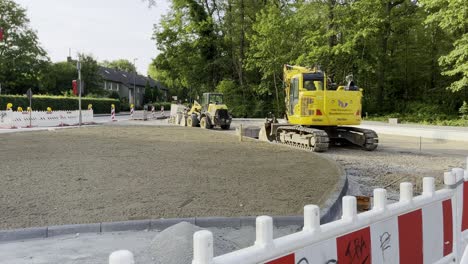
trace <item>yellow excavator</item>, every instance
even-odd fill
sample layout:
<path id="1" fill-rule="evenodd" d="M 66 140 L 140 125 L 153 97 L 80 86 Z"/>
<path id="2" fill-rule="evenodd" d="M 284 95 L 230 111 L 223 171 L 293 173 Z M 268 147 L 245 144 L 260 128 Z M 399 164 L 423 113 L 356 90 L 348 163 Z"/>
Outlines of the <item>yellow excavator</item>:
<path id="1" fill-rule="evenodd" d="M 371 151 L 376 149 L 378 145 L 378 137 L 375 131 L 349 126 L 361 124 L 362 98 L 362 90 L 356 86 L 351 75 L 347 77 L 347 86 L 337 86 L 331 83 L 325 73 L 315 68 L 287 65 L 283 66 L 285 92 L 286 116 L 289 123 L 278 123 L 277 119 L 273 116 L 267 119 L 260 132 L 259 139 L 273 141 L 319 152 L 327 151 L 330 144 L 343 145 L 350 144 L 358 146 L 365 150 Z"/>

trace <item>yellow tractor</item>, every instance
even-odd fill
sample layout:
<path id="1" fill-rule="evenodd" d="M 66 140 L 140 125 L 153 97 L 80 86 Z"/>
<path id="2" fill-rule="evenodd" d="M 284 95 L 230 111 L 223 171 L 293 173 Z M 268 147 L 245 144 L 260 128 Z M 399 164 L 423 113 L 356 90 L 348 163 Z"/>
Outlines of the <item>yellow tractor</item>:
<path id="1" fill-rule="evenodd" d="M 301 148 L 310 149 L 316 152 L 322 152 L 327 150 L 330 143 L 338 145 L 350 144 L 359 146 L 366 150 L 371 151 L 376 149 L 378 145 L 378 136 L 373 130 L 350 127 L 350 125 L 359 125 L 361 121 L 362 101 L 362 90 L 355 85 L 351 75 L 347 77 L 347 86 L 334 86 L 328 79 L 325 73 L 317 69 L 298 66 L 284 65 L 284 77 L 287 124 L 278 123 L 275 117 L 267 118 L 265 125 L 261 129 L 259 138 L 264 140 L 275 141 Z"/>
<path id="2" fill-rule="evenodd" d="M 206 129 L 210 129 L 214 127 L 214 126 L 218 126 L 225 130 L 229 129 L 232 119 L 232 117 L 228 110 L 227 106 L 223 102 L 223 94 L 219 93 L 204 93 L 202 98 L 202 102 L 200 105 L 196 100 L 186 116 L 187 126 L 195 127 L 199 126 Z"/>

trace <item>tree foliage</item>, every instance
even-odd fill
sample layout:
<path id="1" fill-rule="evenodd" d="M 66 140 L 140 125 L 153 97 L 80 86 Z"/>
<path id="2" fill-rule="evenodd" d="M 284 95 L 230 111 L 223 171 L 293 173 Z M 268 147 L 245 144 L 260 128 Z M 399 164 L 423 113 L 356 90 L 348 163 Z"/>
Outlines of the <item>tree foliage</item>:
<path id="1" fill-rule="evenodd" d="M 298 64 L 308 66 L 318 66 L 338 83 L 343 83 L 346 76 L 352 73 L 360 86 L 365 89 L 364 110 L 372 113 L 403 112 L 416 102 L 424 104 L 441 106 L 447 114 L 456 114 L 463 101 L 468 99 L 467 85 L 468 67 L 467 8 L 464 0 L 422 0 L 422 4 L 409 0 L 317 0 L 305 1 L 199 0 L 172 0 L 171 10 L 155 28 L 154 38 L 160 51 L 149 70 L 152 76 L 162 81 L 179 98 L 194 99 L 203 92 L 217 90 L 225 93 L 227 102 L 237 116 L 264 115 L 272 110 L 281 115 L 284 108 L 284 95 L 281 81 L 283 64 Z M 459 91 L 458 96 L 450 91 Z"/>
<path id="2" fill-rule="evenodd" d="M 117 59 L 119 60 L 109 61 L 106 60 L 99 64 L 102 66 L 118 70 L 123 71 L 130 72 L 136 72 L 136 69 L 134 64 L 128 60 L 126 59 Z"/>
<path id="3" fill-rule="evenodd" d="M 44 50 L 40 45 L 36 33 L 29 25 L 29 20 L 26 15 L 26 10 L 11 0 L 0 0 L 0 28 L 3 28 L 4 36 L 3 41 L 0 41 L 0 80 L 3 92 L 18 94 L 25 93 L 27 89 L 32 88 L 38 89 L 38 78 L 41 72 L 44 71 L 49 59 L 48 59 Z"/>

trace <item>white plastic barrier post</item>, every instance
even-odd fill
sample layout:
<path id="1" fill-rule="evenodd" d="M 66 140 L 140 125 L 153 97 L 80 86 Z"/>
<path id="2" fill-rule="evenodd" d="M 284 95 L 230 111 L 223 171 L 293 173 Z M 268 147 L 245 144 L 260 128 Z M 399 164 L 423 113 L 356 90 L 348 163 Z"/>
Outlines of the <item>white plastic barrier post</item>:
<path id="1" fill-rule="evenodd" d="M 256 218 L 256 236 L 255 245 L 257 246 L 264 247 L 270 247 L 273 241 L 273 219 L 269 216 L 261 216 Z"/>
<path id="2" fill-rule="evenodd" d="M 375 189 L 373 193 L 374 195 L 374 200 L 373 210 L 385 210 L 387 205 L 387 192 L 385 189 L 377 188 L 379 189 Z"/>
<path id="3" fill-rule="evenodd" d="M 407 182 L 402 182 L 404 183 L 400 183 L 400 202 L 411 202 L 413 198 L 413 188 L 411 183 Z"/>
<path id="4" fill-rule="evenodd" d="M 356 197 L 352 196 L 344 196 L 342 200 L 343 206 L 342 219 L 345 220 L 354 220 L 357 214 Z"/>
<path id="5" fill-rule="evenodd" d="M 306 205 L 304 208 L 304 224 L 303 231 L 310 232 L 319 232 L 320 230 L 320 208 L 316 205 Z"/>
<path id="6" fill-rule="evenodd" d="M 431 177 L 424 177 L 423 180 L 423 190 L 422 195 L 429 196 L 433 196 L 435 192 L 435 179 Z"/>
<path id="7" fill-rule="evenodd" d="M 198 231 L 194 234 L 193 239 L 194 250 L 193 255 L 193 259 L 192 264 L 213 264 L 213 236 L 211 232 L 206 230 L 201 230 L 203 231 Z"/>
<path id="8" fill-rule="evenodd" d="M 118 250 L 120 251 L 116 251 L 110 254 L 109 259 L 109 264 L 135 264 L 134 257 L 133 253 L 127 250 Z"/>

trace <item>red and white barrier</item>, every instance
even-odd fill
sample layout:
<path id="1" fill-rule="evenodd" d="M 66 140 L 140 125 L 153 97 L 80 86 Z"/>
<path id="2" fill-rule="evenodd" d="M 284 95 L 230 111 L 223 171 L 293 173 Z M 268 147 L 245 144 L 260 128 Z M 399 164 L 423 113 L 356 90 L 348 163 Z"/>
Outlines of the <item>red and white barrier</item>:
<path id="1" fill-rule="evenodd" d="M 420 264 L 433 263 L 457 263 L 468 264 L 468 251 L 466 250 L 468 239 L 468 157 L 466 170 L 458 168 L 444 174 L 445 189 L 435 190 L 434 178 L 427 177 L 423 179 L 423 194 L 413 198 L 413 187 L 411 183 L 405 182 L 400 184 L 400 200 L 392 204 L 387 204 L 387 194 L 385 189 L 374 189 L 373 210 L 357 214 L 356 198 L 352 196 L 343 197 L 342 206 L 343 210 L 341 219 L 320 226 L 320 208 L 315 205 L 304 206 L 304 225 L 302 231 L 273 240 L 273 219 L 268 216 L 261 216 L 256 218 L 256 239 L 253 246 L 215 257 L 213 250 L 213 234 L 206 230 L 196 232 L 193 239 L 194 247 L 194 256 L 192 264 L 294 264 L 337 263 L 344 264 L 363 263 Z"/>
<path id="2" fill-rule="evenodd" d="M 64 126 L 68 126 L 75 125 L 79 124 L 79 111 L 54 111 L 50 112 L 44 111 L 22 112 L 0 111 L 0 128 L 22 128 L 30 126 L 30 120 L 33 127 L 43 127 Z M 82 110 L 82 123 L 87 124 L 93 123 L 94 114 L 92 110 Z"/>
<path id="3" fill-rule="evenodd" d="M 111 121 L 116 121 L 115 114 L 115 108 L 111 108 Z"/>

